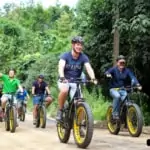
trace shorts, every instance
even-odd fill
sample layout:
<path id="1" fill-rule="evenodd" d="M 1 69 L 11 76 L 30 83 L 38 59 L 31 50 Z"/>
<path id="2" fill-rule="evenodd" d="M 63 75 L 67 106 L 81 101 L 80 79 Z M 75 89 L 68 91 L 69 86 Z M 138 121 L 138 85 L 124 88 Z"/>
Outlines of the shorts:
<path id="1" fill-rule="evenodd" d="M 71 101 L 75 95 L 77 88 L 77 84 L 75 83 L 63 83 L 59 81 L 58 82 L 58 87 L 60 90 L 64 88 L 64 87 L 68 89 L 69 91 L 70 89 L 69 94 Z M 80 90 L 81 92 L 81 88 L 80 86 Z M 81 96 L 82 98 L 82 93 Z"/>
<path id="2" fill-rule="evenodd" d="M 1 102 L 5 102 L 6 101 L 7 103 L 8 99 L 11 99 L 11 95 L 9 94 L 3 94 L 1 98 Z M 15 95 L 14 98 L 14 104 L 17 104 L 17 100 Z"/>
<path id="3" fill-rule="evenodd" d="M 33 105 L 38 105 L 40 102 L 41 101 L 43 100 L 44 102 L 46 97 L 43 95 L 37 95 L 33 97 Z"/>

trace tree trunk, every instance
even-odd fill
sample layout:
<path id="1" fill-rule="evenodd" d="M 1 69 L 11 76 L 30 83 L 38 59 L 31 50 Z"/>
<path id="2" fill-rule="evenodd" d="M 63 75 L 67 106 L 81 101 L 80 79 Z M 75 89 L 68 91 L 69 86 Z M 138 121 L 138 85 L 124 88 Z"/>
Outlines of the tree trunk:
<path id="1" fill-rule="evenodd" d="M 113 44 L 114 42 L 113 47 L 113 65 L 117 64 L 116 63 L 116 59 L 119 54 L 119 42 L 120 44 L 119 38 L 120 40 L 118 28 L 116 26 L 114 33 L 114 40 Z M 116 15 L 114 17 L 115 21 L 119 19 L 119 9 L 118 4 L 114 7 L 116 7 L 116 10 L 114 15 Z"/>

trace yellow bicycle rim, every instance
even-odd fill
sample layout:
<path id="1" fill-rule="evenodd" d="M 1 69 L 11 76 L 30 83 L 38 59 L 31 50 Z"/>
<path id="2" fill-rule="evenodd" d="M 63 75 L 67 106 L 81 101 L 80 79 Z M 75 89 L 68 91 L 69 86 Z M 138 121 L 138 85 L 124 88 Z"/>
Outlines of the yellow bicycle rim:
<path id="1" fill-rule="evenodd" d="M 136 134 L 137 130 L 138 123 L 136 120 L 136 128 L 133 123 L 132 117 L 135 117 L 132 115 L 136 115 L 136 111 L 134 107 L 130 107 L 128 110 L 127 121 L 128 127 L 130 131 L 132 134 Z"/>
<path id="2" fill-rule="evenodd" d="M 9 118 L 10 122 L 9 120 L 10 124 L 10 129 L 13 129 L 14 123 L 14 118 L 13 109 L 10 109 L 10 113 Z"/>
<path id="3" fill-rule="evenodd" d="M 111 119 L 112 121 L 112 113 L 113 109 L 114 108 L 110 107 L 107 113 L 107 119 L 108 127 L 111 132 L 115 132 L 116 127 L 117 125 L 112 123 Z"/>
<path id="4" fill-rule="evenodd" d="M 77 108 L 77 118 L 74 118 L 74 132 L 76 140 L 79 144 L 82 144 L 84 142 L 86 135 L 83 137 L 82 138 L 80 131 L 81 133 L 80 129 L 80 125 L 77 125 L 80 124 L 83 118 L 83 114 L 84 115 L 84 119 L 86 123 L 87 121 L 87 115 L 84 107 L 81 106 Z M 85 130 L 85 133 L 87 133 L 87 127 Z M 77 123 L 78 121 L 78 124 Z"/>
<path id="5" fill-rule="evenodd" d="M 57 126 L 58 130 L 58 133 L 61 139 L 63 139 L 65 135 L 65 128 L 64 130 L 62 126 L 59 122 Z"/>
<path id="6" fill-rule="evenodd" d="M 44 123 L 44 115 L 43 110 L 40 110 L 40 125 L 43 125 Z"/>

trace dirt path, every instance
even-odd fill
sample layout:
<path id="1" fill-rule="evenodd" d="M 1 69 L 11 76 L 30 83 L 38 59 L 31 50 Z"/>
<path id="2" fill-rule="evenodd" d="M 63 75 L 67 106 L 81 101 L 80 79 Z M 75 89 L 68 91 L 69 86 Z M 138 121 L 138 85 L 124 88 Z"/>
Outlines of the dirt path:
<path id="1" fill-rule="evenodd" d="M 24 123 L 20 122 L 18 128 L 16 129 L 16 133 L 14 133 L 6 132 L 4 128 L 4 123 L 0 123 L 0 149 L 7 150 L 59 150 L 76 150 L 78 149 L 75 144 L 73 139 L 72 136 L 68 144 L 63 144 L 59 142 L 57 135 L 55 124 L 53 121 L 48 121 L 46 129 L 36 128 L 32 125 L 32 116 L 28 115 L 26 120 Z M 150 147 L 146 147 L 146 141 L 150 136 L 150 135 L 147 135 L 143 134 L 138 138 L 134 138 L 130 137 L 128 133 L 124 132 L 121 132 L 118 136 L 114 136 L 110 134 L 107 130 L 95 129 L 93 139 L 89 147 L 87 148 L 90 150 L 150 150 Z"/>

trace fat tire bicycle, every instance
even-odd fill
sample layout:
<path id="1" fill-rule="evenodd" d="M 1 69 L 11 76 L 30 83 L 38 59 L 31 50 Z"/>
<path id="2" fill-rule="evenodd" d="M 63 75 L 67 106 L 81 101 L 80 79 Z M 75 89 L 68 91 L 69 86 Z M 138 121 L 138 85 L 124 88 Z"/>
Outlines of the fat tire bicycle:
<path id="1" fill-rule="evenodd" d="M 80 148 L 87 148 L 90 143 L 92 139 L 93 133 L 93 117 L 92 112 L 90 107 L 87 103 L 85 99 L 80 95 L 82 95 L 80 87 L 81 83 L 92 82 L 90 81 L 83 82 L 82 79 L 78 78 L 80 79 L 70 80 L 69 83 L 76 83 L 77 87 L 75 94 L 72 100 L 71 101 L 69 96 L 68 99 L 66 102 L 62 111 L 63 111 L 63 117 L 61 122 L 57 122 L 57 131 L 60 142 L 65 143 L 67 143 L 70 137 L 71 129 L 73 129 L 73 134 L 76 145 Z"/>
<path id="2" fill-rule="evenodd" d="M 18 116 L 20 120 L 21 121 L 25 121 L 25 118 L 26 114 L 25 116 L 26 112 L 26 108 L 23 100 L 19 100 L 21 101 L 19 102 L 21 105 L 20 109 L 19 107 L 20 111 L 20 114 L 17 114 L 20 116 Z"/>
<path id="3" fill-rule="evenodd" d="M 107 113 L 107 124 L 108 130 L 109 130 L 111 134 L 117 135 L 119 132 L 122 124 L 124 124 L 124 127 L 128 129 L 129 132 L 132 137 L 139 137 L 141 135 L 143 126 L 143 116 L 139 106 L 132 100 L 130 99 L 129 94 L 135 91 L 137 91 L 137 87 L 128 87 L 126 88 L 119 88 L 122 90 L 126 90 L 128 94 L 127 94 L 126 98 L 122 101 L 120 99 L 120 105 L 119 118 L 121 119 L 117 120 L 113 119 L 112 113 L 113 109 L 113 107 L 111 104 L 108 108 Z"/>
<path id="4" fill-rule="evenodd" d="M 14 132 L 15 132 L 17 125 L 17 109 L 15 103 L 14 105 L 14 101 L 15 93 L 6 93 L 11 95 L 11 98 L 8 98 L 7 105 L 6 103 L 5 116 L 5 127 L 6 131 L 9 131 L 13 133 Z"/>
<path id="5" fill-rule="evenodd" d="M 35 124 L 36 128 L 42 127 L 40 128 L 46 128 L 46 122 L 47 118 L 46 115 L 47 117 L 46 112 L 46 108 L 44 103 L 44 99 L 40 99 L 39 106 L 38 104 L 37 111 L 37 117 L 36 118 L 37 120 Z"/>

